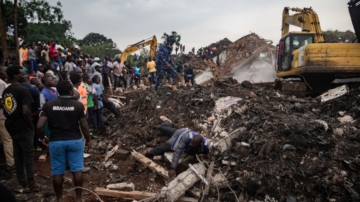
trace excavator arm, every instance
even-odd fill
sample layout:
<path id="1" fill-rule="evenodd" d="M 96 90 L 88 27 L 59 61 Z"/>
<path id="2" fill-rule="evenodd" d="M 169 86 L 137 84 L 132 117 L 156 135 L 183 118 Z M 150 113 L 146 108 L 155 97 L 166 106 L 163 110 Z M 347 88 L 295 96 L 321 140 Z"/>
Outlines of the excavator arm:
<path id="1" fill-rule="evenodd" d="M 289 29 L 290 25 L 296 26 L 301 28 L 303 32 L 314 32 L 315 34 L 315 43 L 324 42 L 324 38 L 322 32 L 318 16 L 315 11 L 314 11 L 310 8 L 303 8 L 305 9 L 297 8 L 293 8 L 285 7 L 283 11 L 282 30 L 282 36 L 280 37 L 284 37 L 288 32 L 289 34 Z M 296 12 L 298 12 L 292 15 L 289 14 L 289 13 L 290 10 Z"/>
<path id="2" fill-rule="evenodd" d="M 132 53 L 136 51 L 145 47 L 146 46 L 150 45 L 150 56 L 153 57 L 156 51 L 157 45 L 157 39 L 155 35 L 151 38 L 146 40 L 143 40 L 139 42 L 129 46 L 123 51 L 120 57 L 121 61 L 121 62 L 125 62 L 128 56 Z"/>

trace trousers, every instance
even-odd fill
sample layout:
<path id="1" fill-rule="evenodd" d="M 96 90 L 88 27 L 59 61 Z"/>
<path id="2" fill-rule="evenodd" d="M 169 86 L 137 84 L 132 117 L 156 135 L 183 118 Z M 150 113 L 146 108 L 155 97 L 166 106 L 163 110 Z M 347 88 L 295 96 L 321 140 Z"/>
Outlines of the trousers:
<path id="1" fill-rule="evenodd" d="M 104 123 L 103 108 L 99 109 L 94 110 L 96 109 L 94 109 L 93 114 L 93 125 L 94 129 L 98 129 L 98 125 L 101 128 L 105 127 Z"/>
<path id="2" fill-rule="evenodd" d="M 12 139 L 10 135 L 6 129 L 5 124 L 5 120 L 0 120 L 0 139 L 3 143 L 4 150 L 6 161 L 7 166 L 12 166 L 14 165 L 13 148 L 13 144 Z"/>
<path id="3" fill-rule="evenodd" d="M 152 85 L 153 84 L 157 83 L 156 82 L 156 72 L 151 72 L 150 75 Z"/>
<path id="4" fill-rule="evenodd" d="M 117 87 L 119 82 L 121 81 L 119 80 L 123 81 L 125 89 L 127 88 L 127 83 L 125 78 L 123 77 L 125 76 L 118 76 L 114 74 L 114 83 L 113 90 L 115 91 Z"/>
<path id="5" fill-rule="evenodd" d="M 14 158 L 15 162 L 15 168 L 18 181 L 19 182 L 24 182 L 25 180 L 24 167 L 25 165 L 26 174 L 28 179 L 34 178 L 34 149 L 33 145 L 34 131 L 29 129 L 29 130 L 20 133 L 12 134 L 11 135 L 11 136 L 13 140 Z"/>
<path id="6" fill-rule="evenodd" d="M 37 66 L 38 68 L 37 61 L 32 59 L 30 61 L 30 66 L 32 70 L 36 73 L 37 73 Z"/>
<path id="7" fill-rule="evenodd" d="M 106 73 L 102 73 L 102 79 L 104 88 L 110 87 L 109 86 L 108 74 Z"/>
<path id="8" fill-rule="evenodd" d="M 149 158 L 153 158 L 155 156 L 159 155 L 163 155 L 164 153 L 172 151 L 171 146 L 170 144 L 166 143 L 167 144 L 157 147 L 153 148 L 153 149 L 145 154 L 145 156 Z M 172 127 L 169 121 L 165 121 L 160 125 L 158 129 L 162 134 L 168 136 L 166 137 L 171 138 L 173 134 L 174 134 L 177 129 Z"/>
<path id="9" fill-rule="evenodd" d="M 170 68 L 166 67 L 168 66 L 162 66 L 164 67 L 159 67 L 157 70 L 157 77 L 155 86 L 155 90 L 158 90 L 158 88 L 160 84 L 162 81 L 163 77 L 165 73 L 166 72 L 172 79 L 173 85 L 176 85 L 177 81 L 177 74 L 175 70 L 176 69 Z"/>

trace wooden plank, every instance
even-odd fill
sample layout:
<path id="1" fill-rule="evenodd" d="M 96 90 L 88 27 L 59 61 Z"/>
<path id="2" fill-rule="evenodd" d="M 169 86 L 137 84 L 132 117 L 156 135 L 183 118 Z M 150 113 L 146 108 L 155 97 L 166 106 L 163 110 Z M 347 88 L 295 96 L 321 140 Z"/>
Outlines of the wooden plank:
<path id="1" fill-rule="evenodd" d="M 207 195 L 208 194 L 211 183 L 211 177 L 213 172 L 214 166 L 214 161 L 211 161 L 207 174 L 206 179 L 208 181 L 208 185 L 206 185 L 204 191 L 204 195 Z"/>
<path id="2" fill-rule="evenodd" d="M 114 154 L 119 147 L 119 145 L 117 145 L 109 152 L 108 152 L 105 158 L 105 162 Z"/>
<path id="3" fill-rule="evenodd" d="M 161 166 L 157 164 L 151 160 L 140 153 L 139 153 L 134 150 L 131 153 L 132 156 L 138 161 L 144 165 L 144 166 L 149 168 L 166 179 L 169 180 L 170 180 L 170 177 L 168 175 L 168 170 L 167 170 Z"/>
<path id="4" fill-rule="evenodd" d="M 104 188 L 96 187 L 94 190 L 94 192 L 100 196 L 107 196 L 121 198 L 129 200 L 140 200 L 156 196 L 156 193 L 147 192 L 137 191 L 132 191 L 128 192 L 124 191 L 111 190 Z M 199 200 L 189 197 L 181 197 L 175 202 L 196 202 Z"/>
<path id="5" fill-rule="evenodd" d="M 134 199 L 139 200 L 148 198 L 153 197 L 157 194 L 155 193 L 144 192 L 138 191 L 133 191 L 129 192 L 123 191 L 112 190 L 104 188 L 96 187 L 94 190 L 95 193 L 101 196 L 106 196 L 117 197 L 132 200 Z"/>

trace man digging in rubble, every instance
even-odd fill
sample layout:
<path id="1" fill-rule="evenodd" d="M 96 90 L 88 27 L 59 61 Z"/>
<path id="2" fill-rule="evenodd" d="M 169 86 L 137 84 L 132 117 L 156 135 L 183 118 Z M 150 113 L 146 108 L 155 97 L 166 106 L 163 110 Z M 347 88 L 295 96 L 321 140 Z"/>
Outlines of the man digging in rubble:
<path id="1" fill-rule="evenodd" d="M 165 145 L 153 148 L 148 152 L 144 155 L 149 158 L 153 158 L 155 156 L 159 155 L 163 155 L 165 152 L 174 151 L 173 160 L 172 158 L 171 168 L 169 171 L 169 175 L 172 179 L 176 177 L 176 170 L 178 162 L 182 153 L 186 153 L 189 155 L 195 156 L 199 154 L 199 157 L 202 158 L 204 154 L 208 154 L 209 150 L 210 142 L 205 138 L 196 132 L 188 129 L 182 128 L 184 129 L 178 129 L 171 127 L 171 121 L 164 116 L 160 117 L 164 122 L 159 126 L 159 131 L 170 138 Z"/>
<path id="2" fill-rule="evenodd" d="M 171 53 L 173 49 L 173 44 L 175 43 L 175 39 L 172 35 L 167 38 L 167 43 L 163 45 L 160 46 L 158 53 L 158 58 L 156 63 L 157 71 L 157 78 L 155 86 L 155 91 L 157 91 L 160 84 L 163 80 L 163 77 L 165 72 L 172 77 L 173 86 L 172 87 L 173 90 L 178 90 L 176 86 L 177 80 L 177 74 L 175 70 L 173 69 L 173 65 L 171 59 Z"/>

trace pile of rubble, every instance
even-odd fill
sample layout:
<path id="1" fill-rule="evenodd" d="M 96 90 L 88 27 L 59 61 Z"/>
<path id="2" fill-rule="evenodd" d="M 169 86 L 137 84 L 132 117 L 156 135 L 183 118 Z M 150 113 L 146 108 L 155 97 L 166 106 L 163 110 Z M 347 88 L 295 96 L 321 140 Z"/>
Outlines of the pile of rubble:
<path id="1" fill-rule="evenodd" d="M 140 170 L 144 176 L 148 175 L 155 176 L 148 167 L 158 173 L 157 183 L 147 182 L 153 186 L 150 193 L 148 189 L 135 188 L 139 191 L 148 191 L 141 194 L 134 192 L 125 196 L 138 200 L 147 198 L 154 199 L 163 198 L 167 201 L 175 201 L 192 186 L 194 186 L 186 195 L 192 198 L 183 198 L 179 201 L 196 201 L 202 198 L 206 201 L 249 201 L 253 200 L 278 201 L 354 201 L 359 199 L 360 187 L 359 181 L 360 157 L 357 151 L 359 140 L 358 120 L 360 113 L 359 91 L 355 91 L 336 99 L 323 103 L 318 99 L 307 98 L 301 99 L 284 95 L 280 92 L 273 90 L 273 85 L 252 86 L 250 82 L 237 83 L 234 79 L 227 79 L 208 86 L 199 86 L 193 91 L 183 88 L 178 93 L 166 88 L 156 95 L 149 91 L 134 92 L 126 96 L 129 102 L 119 110 L 123 111 L 121 119 L 113 119 L 108 131 L 109 137 L 99 141 L 96 152 L 109 154 L 109 147 L 117 147 L 115 153 L 121 153 L 110 158 L 115 163 L 125 153 L 133 156 L 126 161 L 140 161 L 135 163 L 134 170 Z M 186 176 L 193 174 L 187 187 L 178 182 L 186 181 L 181 174 L 169 184 L 166 174 L 169 163 L 165 157 L 157 157 L 153 162 L 140 154 L 147 148 L 163 144 L 167 139 L 160 135 L 156 128 L 162 121 L 158 117 L 162 115 L 168 116 L 178 128 L 187 127 L 199 132 L 204 132 L 212 142 L 211 152 L 204 162 L 198 162 L 198 159 L 189 159 L 198 171 L 199 175 L 188 169 L 189 158 L 181 163 Z M 116 196 L 125 198 L 122 191 L 112 191 L 105 189 L 106 183 L 97 189 L 98 193 L 108 196 Z M 113 169 L 112 165 L 103 164 L 97 169 Z M 205 177 L 210 186 L 206 186 L 199 176 Z M 177 194 L 172 193 L 165 190 L 175 190 Z"/>

